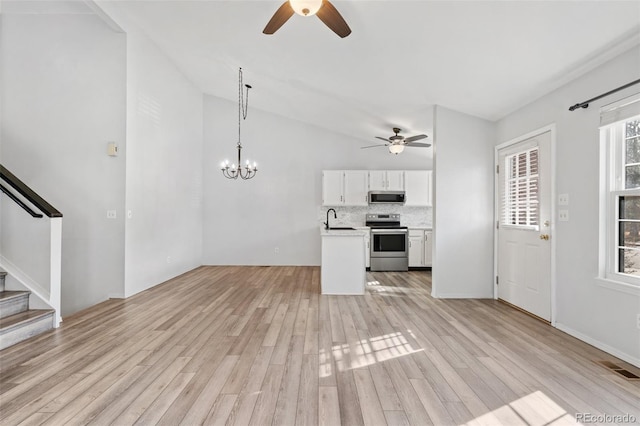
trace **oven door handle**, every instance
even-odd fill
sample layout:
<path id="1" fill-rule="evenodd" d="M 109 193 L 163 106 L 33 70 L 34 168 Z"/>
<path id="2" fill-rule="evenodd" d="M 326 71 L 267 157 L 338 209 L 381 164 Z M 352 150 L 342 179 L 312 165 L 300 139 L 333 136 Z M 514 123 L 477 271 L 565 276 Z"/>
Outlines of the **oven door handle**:
<path id="1" fill-rule="evenodd" d="M 408 229 L 371 229 L 371 233 L 374 234 L 386 234 L 391 233 L 395 234 L 404 233 L 408 233 Z"/>

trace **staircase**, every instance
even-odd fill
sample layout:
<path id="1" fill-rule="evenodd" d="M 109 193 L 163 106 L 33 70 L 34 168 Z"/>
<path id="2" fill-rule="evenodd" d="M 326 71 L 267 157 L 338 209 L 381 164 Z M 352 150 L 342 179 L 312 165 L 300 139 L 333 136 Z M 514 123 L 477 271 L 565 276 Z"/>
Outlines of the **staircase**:
<path id="1" fill-rule="evenodd" d="M 5 291 L 5 280 L 7 272 L 0 270 L 0 350 L 4 349 L 36 335 L 40 334 L 53 328 L 54 318 L 54 310 L 33 310 L 29 309 L 29 291 Z"/>

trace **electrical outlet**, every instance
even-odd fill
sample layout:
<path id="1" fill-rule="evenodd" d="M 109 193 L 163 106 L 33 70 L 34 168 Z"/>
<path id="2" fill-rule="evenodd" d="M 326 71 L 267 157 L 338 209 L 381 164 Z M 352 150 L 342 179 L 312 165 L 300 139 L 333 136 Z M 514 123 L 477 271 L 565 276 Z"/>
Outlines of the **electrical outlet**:
<path id="1" fill-rule="evenodd" d="M 640 329 L 640 314 L 637 314 L 637 328 Z"/>
<path id="2" fill-rule="evenodd" d="M 274 253 L 277 254 L 279 254 L 279 247 L 275 247 L 274 249 Z"/>
<path id="3" fill-rule="evenodd" d="M 569 221 L 569 211 L 567 210 L 559 210 L 558 215 L 558 220 L 564 222 Z"/>
<path id="4" fill-rule="evenodd" d="M 166 261 L 167 264 L 169 264 L 173 261 L 172 260 L 171 256 L 167 256 Z"/>
<path id="5" fill-rule="evenodd" d="M 117 216 L 116 211 L 117 210 L 107 210 L 107 218 L 110 219 L 116 219 Z"/>
<path id="6" fill-rule="evenodd" d="M 561 205 L 569 205 L 569 194 L 559 194 L 558 197 L 558 204 Z"/>

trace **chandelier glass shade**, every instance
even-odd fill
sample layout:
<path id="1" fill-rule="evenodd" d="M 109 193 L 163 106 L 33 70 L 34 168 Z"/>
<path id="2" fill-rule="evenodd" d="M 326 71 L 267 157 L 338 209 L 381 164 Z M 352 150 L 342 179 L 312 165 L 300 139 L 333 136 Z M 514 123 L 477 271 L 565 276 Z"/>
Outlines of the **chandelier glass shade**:
<path id="1" fill-rule="evenodd" d="M 251 163 L 248 159 L 243 168 L 241 156 L 242 147 L 241 142 L 241 121 L 247 118 L 248 106 L 248 92 L 251 87 L 250 85 L 244 85 L 246 92 L 246 96 L 243 96 L 243 88 L 242 68 L 239 69 L 239 91 L 238 114 L 238 122 L 237 163 L 230 163 L 227 159 L 221 163 L 221 169 L 223 176 L 229 179 L 238 179 L 238 176 L 245 181 L 254 177 L 258 171 L 256 162 Z"/>

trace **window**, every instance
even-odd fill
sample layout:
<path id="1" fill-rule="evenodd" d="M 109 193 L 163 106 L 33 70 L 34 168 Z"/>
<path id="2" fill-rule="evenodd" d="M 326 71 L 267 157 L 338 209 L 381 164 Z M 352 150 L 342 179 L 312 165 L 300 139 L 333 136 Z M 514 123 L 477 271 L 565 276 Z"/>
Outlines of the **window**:
<path id="1" fill-rule="evenodd" d="M 607 245 L 606 278 L 631 284 L 640 285 L 640 96 L 631 101 L 627 100 L 601 113 L 602 131 L 601 135 L 606 147 L 607 164 L 606 177 L 607 182 L 606 205 L 606 237 Z"/>
<path id="2" fill-rule="evenodd" d="M 504 181 L 502 225 L 532 229 L 538 229 L 539 211 L 539 201 L 538 146 L 505 156 L 504 163 L 506 174 Z"/>

